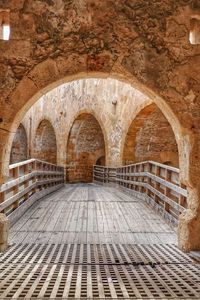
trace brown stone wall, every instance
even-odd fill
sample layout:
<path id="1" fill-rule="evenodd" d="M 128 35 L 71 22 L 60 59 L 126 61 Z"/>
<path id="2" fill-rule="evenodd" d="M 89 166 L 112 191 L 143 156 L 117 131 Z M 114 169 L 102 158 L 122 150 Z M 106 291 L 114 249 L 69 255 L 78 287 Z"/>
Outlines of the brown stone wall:
<path id="1" fill-rule="evenodd" d="M 153 101 L 129 85 L 114 79 L 103 79 L 87 78 L 89 79 L 79 80 L 64 84 L 54 89 L 41 97 L 32 107 L 27 113 L 22 121 L 28 132 L 32 132 L 30 139 L 34 145 L 33 139 L 38 126 L 43 119 L 48 119 L 51 123 L 55 131 L 57 142 L 57 163 L 65 167 L 66 165 L 66 158 L 67 138 L 73 122 L 81 113 L 91 113 L 98 121 L 104 134 L 106 158 L 104 164 L 114 166 L 121 165 L 122 161 L 122 147 L 125 133 L 128 125 L 140 109 Z M 32 125 L 30 129 L 30 118 L 32 121 Z"/>
<path id="2" fill-rule="evenodd" d="M 36 0 L 8 0 L 1 2 L 1 8 L 10 9 L 11 40 L 7 42 L 0 41 L 0 167 L 0 181 L 3 182 L 8 174 L 9 158 L 13 135 L 27 110 L 43 94 L 61 83 L 90 76 L 111 77 L 121 79 L 140 89 L 153 100 L 172 121 L 172 125 L 179 145 L 181 182 L 187 186 L 189 193 L 187 210 L 180 219 L 180 245 L 185 249 L 200 249 L 200 187 L 199 183 L 200 171 L 200 116 L 199 112 L 200 104 L 200 74 L 199 70 L 200 60 L 200 46 L 190 44 L 189 37 L 191 26 L 191 17 L 200 15 L 200 6 L 197 0 L 134 1 L 128 0 L 89 0 L 75 1 L 54 0 L 48 1 Z M 120 126 L 113 121 L 111 128 L 116 128 L 117 133 L 110 141 L 112 145 L 112 163 L 118 160 L 120 151 L 116 144 L 122 136 Z"/>
<path id="3" fill-rule="evenodd" d="M 43 120 L 39 125 L 37 129 L 35 137 L 34 136 L 33 152 L 32 156 L 39 159 L 44 160 L 51 163 L 56 164 L 57 160 L 57 151 L 56 138 L 54 130 L 52 126 L 49 121 L 45 120 Z"/>
<path id="4" fill-rule="evenodd" d="M 28 148 L 27 135 L 24 126 L 21 124 L 20 124 L 14 137 L 14 139 L 12 145 L 10 157 L 10 164 L 19 162 L 27 159 L 28 155 Z"/>
<path id="5" fill-rule="evenodd" d="M 96 119 L 92 115 L 88 114 L 81 114 L 74 122 L 71 129 L 68 141 L 67 150 L 67 181 L 72 182 L 92 182 L 93 178 L 93 166 L 100 157 L 105 156 L 105 146 L 103 134 L 100 126 Z"/>
<path id="6" fill-rule="evenodd" d="M 155 104 L 151 104 L 142 110 L 133 121 L 129 129 L 126 139 L 124 147 L 124 154 L 123 161 L 125 164 L 129 164 L 135 162 L 150 160 L 156 161 L 177 167 L 179 166 L 179 160 L 178 149 L 175 137 L 172 129 L 169 123 L 165 117 L 159 109 Z"/>

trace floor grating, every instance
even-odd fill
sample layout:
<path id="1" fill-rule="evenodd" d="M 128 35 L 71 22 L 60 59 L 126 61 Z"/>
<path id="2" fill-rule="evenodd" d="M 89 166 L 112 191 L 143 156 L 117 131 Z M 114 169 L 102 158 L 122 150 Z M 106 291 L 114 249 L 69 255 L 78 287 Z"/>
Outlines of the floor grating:
<path id="1" fill-rule="evenodd" d="M 117 244 L 71 244 L 61 245 L 49 244 L 43 245 L 25 244 L 11 246 L 5 253 L 0 255 L 0 299 L 87 299 L 180 299 L 200 299 L 200 265 L 193 262 L 189 256 L 181 252 L 176 246 L 166 245 L 133 245 L 129 244 L 125 245 Z"/>
<path id="2" fill-rule="evenodd" d="M 146 264 L 161 263 L 176 263 L 180 264 L 189 263 L 193 261 L 189 256 L 181 251 L 174 245 L 161 244 L 153 245 L 143 245 L 121 244 L 17 244 L 10 247 L 10 249 L 4 254 L 0 254 L 0 263 L 47 263 L 70 264 L 78 264 L 82 263 L 89 264 L 125 264 L 141 263 Z"/>

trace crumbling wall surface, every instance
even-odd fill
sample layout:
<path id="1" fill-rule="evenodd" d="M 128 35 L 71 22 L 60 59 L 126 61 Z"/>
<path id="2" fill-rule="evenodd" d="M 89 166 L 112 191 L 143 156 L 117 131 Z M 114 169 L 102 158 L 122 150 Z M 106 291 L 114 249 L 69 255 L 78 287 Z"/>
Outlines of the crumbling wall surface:
<path id="1" fill-rule="evenodd" d="M 132 122 L 127 133 L 126 139 L 124 144 L 123 155 L 123 164 L 129 164 L 142 161 L 151 160 L 177 167 L 179 166 L 179 161 L 178 149 L 174 133 L 169 123 L 163 114 L 160 110 L 155 104 L 151 104 L 142 109 L 135 118 Z"/>
<path id="2" fill-rule="evenodd" d="M 100 157 L 105 156 L 105 148 L 104 137 L 100 126 L 98 122 L 92 115 L 88 114 L 81 114 L 74 122 L 70 131 L 67 146 L 67 180 L 70 182 L 92 182 L 93 178 L 93 166 Z"/>
<path id="3" fill-rule="evenodd" d="M 44 119 L 45 120 L 42 120 L 37 128 L 33 141 L 32 158 L 38 158 L 38 159 L 46 161 L 50 163 L 56 164 L 57 162 L 57 149 L 56 138 L 54 130 L 50 122 L 49 121 Z"/>
<path id="4" fill-rule="evenodd" d="M 31 149 L 34 149 L 34 141 L 37 129 L 43 119 L 49 120 L 54 129 L 57 140 L 57 162 L 61 165 L 66 166 L 67 143 L 70 130 L 75 119 L 82 113 L 91 113 L 97 119 L 103 133 L 105 141 L 105 163 L 114 166 L 122 164 L 122 149 L 125 133 L 125 129 L 140 109 L 153 101 L 149 98 L 129 85 L 113 79 L 84 79 L 61 85 L 46 94 L 39 99 L 26 114 L 23 120 L 23 123 L 29 133 L 29 138 L 32 144 Z M 34 157 L 35 155 L 32 150 L 31 156 Z"/>
<path id="5" fill-rule="evenodd" d="M 24 127 L 21 123 L 15 134 L 14 139 L 12 145 L 10 156 L 10 164 L 20 162 L 27 159 L 28 157 L 28 146 L 27 135 Z"/>

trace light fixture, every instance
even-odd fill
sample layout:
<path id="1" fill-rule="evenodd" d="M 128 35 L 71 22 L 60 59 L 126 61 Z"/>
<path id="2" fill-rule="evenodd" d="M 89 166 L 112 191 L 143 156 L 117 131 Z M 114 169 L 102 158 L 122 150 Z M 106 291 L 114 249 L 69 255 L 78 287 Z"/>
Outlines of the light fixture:
<path id="1" fill-rule="evenodd" d="M 196 45 L 200 44 L 200 16 L 198 15 L 193 15 L 190 20 L 190 27 L 189 38 L 190 44 L 195 45 Z"/>
<path id="2" fill-rule="evenodd" d="M 3 37 L 3 40 L 9 40 L 10 34 L 10 25 L 3 24 L 2 28 L 3 26 L 3 35 L 2 33 Z"/>
<path id="3" fill-rule="evenodd" d="M 10 11 L 8 10 L 1 10 L 0 8 L 0 39 L 7 41 L 9 40 L 10 36 Z"/>

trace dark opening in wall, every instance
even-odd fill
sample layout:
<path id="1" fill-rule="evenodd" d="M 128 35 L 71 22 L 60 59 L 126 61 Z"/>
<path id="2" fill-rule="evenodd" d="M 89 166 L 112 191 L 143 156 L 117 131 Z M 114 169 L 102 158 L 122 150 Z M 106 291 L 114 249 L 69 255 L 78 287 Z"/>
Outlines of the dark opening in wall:
<path id="1" fill-rule="evenodd" d="M 190 19 L 190 30 L 189 39 L 190 43 L 194 45 L 196 44 L 200 44 L 200 16 L 195 16 Z"/>
<path id="2" fill-rule="evenodd" d="M 97 165 L 105 166 L 105 156 L 102 156 L 98 158 L 96 162 L 96 166 Z"/>

